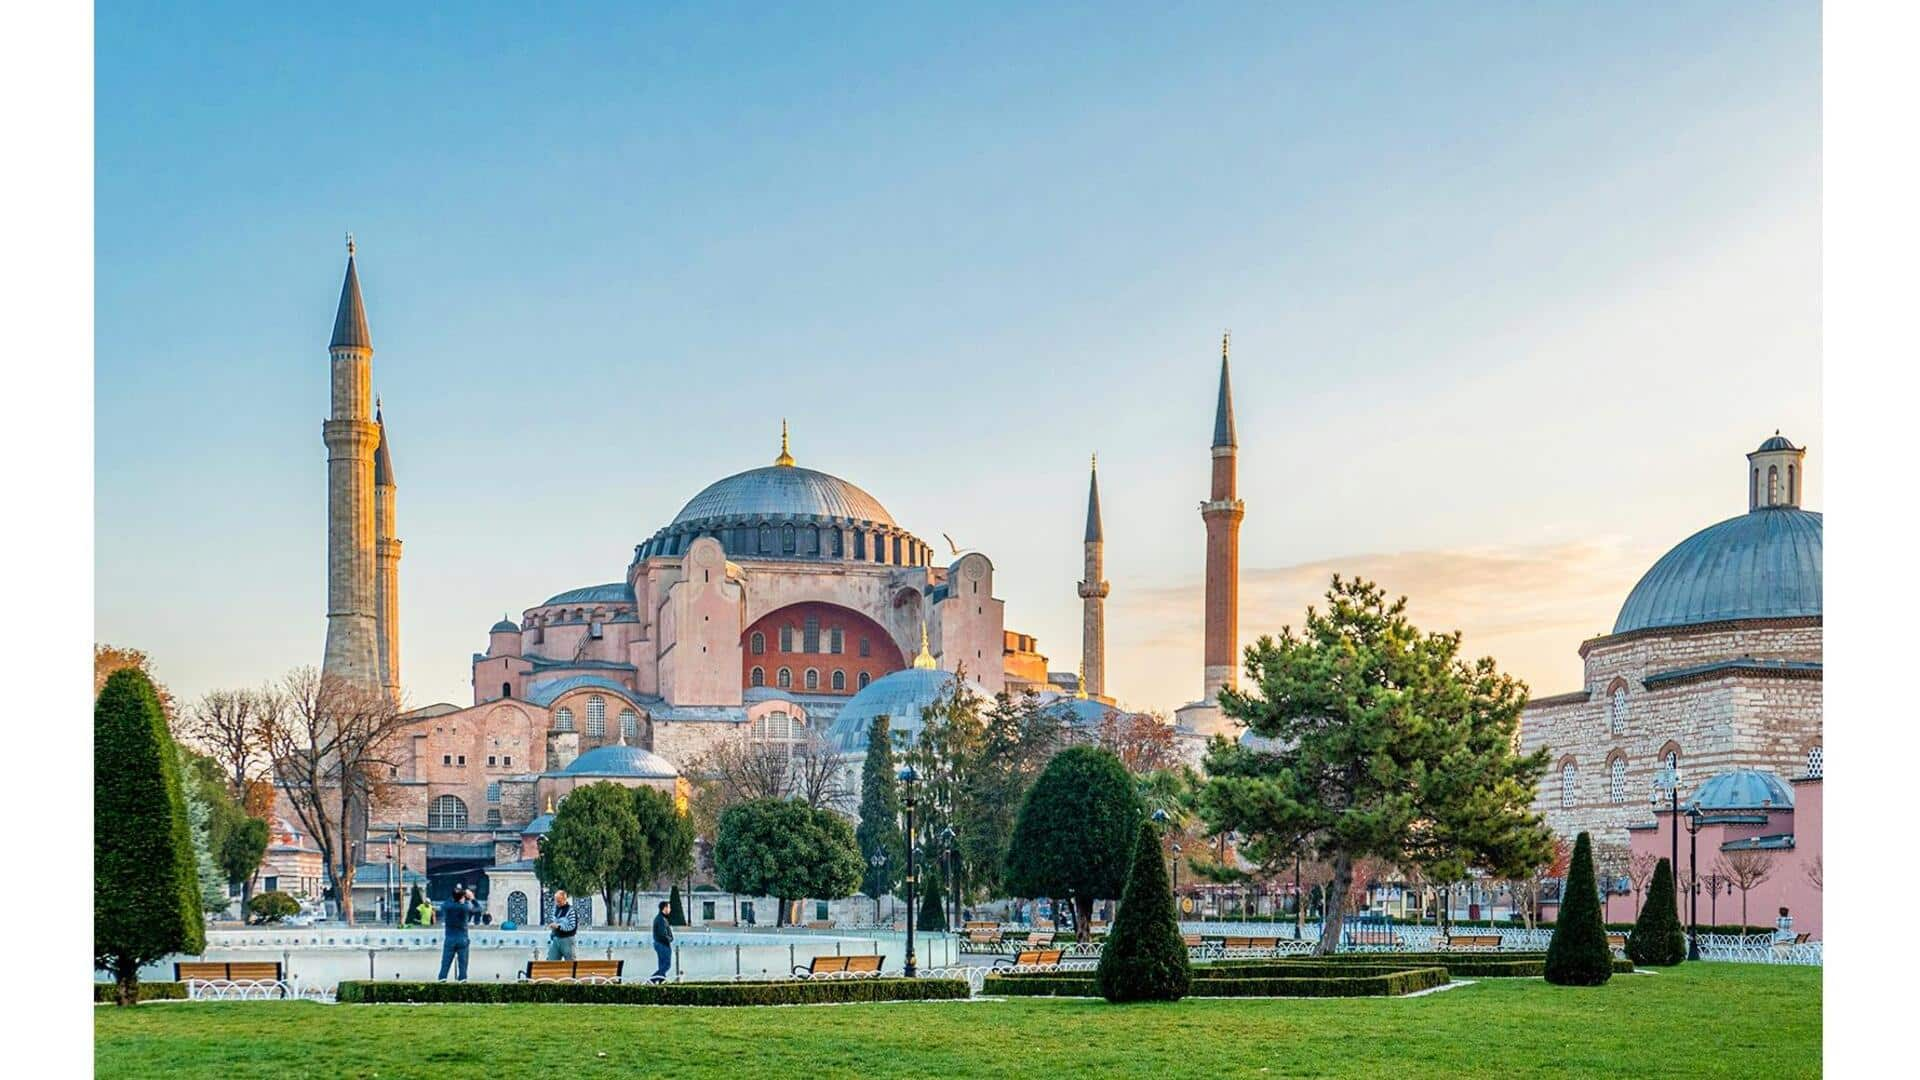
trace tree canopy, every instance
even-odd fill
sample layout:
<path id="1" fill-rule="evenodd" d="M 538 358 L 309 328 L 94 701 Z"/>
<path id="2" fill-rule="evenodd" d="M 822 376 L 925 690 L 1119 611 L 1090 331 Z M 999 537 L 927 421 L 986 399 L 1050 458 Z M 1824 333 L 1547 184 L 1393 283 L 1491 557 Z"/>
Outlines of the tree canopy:
<path id="1" fill-rule="evenodd" d="M 639 831 L 633 800 L 627 788 L 605 781 L 576 787 L 558 804 L 550 830 L 542 842 L 535 869 L 539 880 L 549 887 L 583 895 L 600 894 L 607 912 L 614 912 L 614 892 L 621 886 L 630 838 Z"/>
<path id="2" fill-rule="evenodd" d="M 1333 873 L 1320 952 L 1336 947 L 1356 861 L 1371 855 L 1393 865 L 1418 865 L 1431 881 L 1459 880 L 1473 867 L 1507 878 L 1524 874 L 1550 856 L 1551 833 L 1530 807 L 1547 760 L 1544 750 L 1521 758 L 1513 750 L 1526 687 L 1497 669 L 1492 659 L 1462 660 L 1459 633 L 1422 633 L 1406 619 L 1406 598 L 1390 602 L 1375 584 L 1333 577 L 1326 613 L 1309 607 L 1302 634 L 1285 627 L 1279 637 L 1263 636 L 1246 650 L 1247 689 L 1221 691 L 1221 708 L 1263 741 L 1254 747 L 1217 738 L 1209 749 L 1201 810 L 1212 832 L 1238 832 L 1242 855 L 1263 866 L 1289 863 L 1298 853 L 1327 860 Z"/>
<path id="3" fill-rule="evenodd" d="M 715 854 L 718 885 L 731 892 L 780 898 L 783 922 L 792 901 L 805 898 L 834 899 L 851 895 L 860 885 L 863 867 L 851 824 L 831 811 L 811 808 L 798 799 L 758 799 L 731 806 L 720 818 Z"/>
<path id="4" fill-rule="evenodd" d="M 137 997 L 137 969 L 172 953 L 200 954 L 205 942 L 197 871 L 176 753 L 151 682 L 138 667 L 125 667 L 108 674 L 97 697 L 94 718 L 94 965 L 116 975 L 119 1004 L 133 1004 Z"/>
<path id="5" fill-rule="evenodd" d="M 1138 830 L 1146 815 L 1133 778 L 1113 753 L 1091 746 L 1074 746 L 1055 755 L 1029 790 L 1019 811 L 1006 858 L 1005 887 L 1013 896 L 1074 898 L 1077 928 L 1080 938 L 1086 940 L 1095 898 L 1118 899 L 1124 889 Z"/>

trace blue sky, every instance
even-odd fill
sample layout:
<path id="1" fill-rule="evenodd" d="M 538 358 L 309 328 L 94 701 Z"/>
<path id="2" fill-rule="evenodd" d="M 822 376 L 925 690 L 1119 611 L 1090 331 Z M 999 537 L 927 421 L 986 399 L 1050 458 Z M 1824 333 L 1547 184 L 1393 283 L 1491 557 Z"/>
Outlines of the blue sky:
<path id="1" fill-rule="evenodd" d="M 1606 628 L 1639 571 L 1686 533 L 1744 509 L 1740 455 L 1776 428 L 1809 445 L 1810 506 L 1821 505 L 1819 9 L 1812 4 L 1226 6 L 855 7 L 466 5 L 439 14 L 346 3 L 309 11 L 101 4 L 97 14 L 96 637 L 149 649 L 177 693 L 258 681 L 319 658 L 324 632 L 324 354 L 349 229 L 356 234 L 401 495 L 403 665 L 414 702 L 468 699 L 468 658 L 493 620 L 568 587 L 617 579 L 638 543 L 711 479 L 770 462 L 786 415 L 799 462 L 855 480 L 923 538 L 945 533 L 994 557 L 1010 626 L 1036 634 L 1058 670 L 1077 664 L 1079 544 L 1087 454 L 1099 451 L 1108 543 L 1110 683 L 1130 703 L 1167 709 L 1198 694 L 1202 499 L 1220 330 L 1234 330 L 1247 634 L 1294 621 L 1334 568 L 1368 572 L 1548 694 L 1578 685 L 1577 641 Z"/>

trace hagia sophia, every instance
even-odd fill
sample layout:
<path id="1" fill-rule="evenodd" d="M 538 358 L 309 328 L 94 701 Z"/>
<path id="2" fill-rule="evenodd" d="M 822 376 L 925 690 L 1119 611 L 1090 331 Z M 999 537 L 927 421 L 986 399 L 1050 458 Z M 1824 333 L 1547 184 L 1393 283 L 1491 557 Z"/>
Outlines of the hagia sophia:
<path id="1" fill-rule="evenodd" d="M 483 873 L 521 899 L 539 894 L 529 863 L 556 801 L 578 784 L 607 780 L 685 793 L 684 770 L 720 738 L 740 737 L 779 745 L 824 736 L 858 765 L 872 717 L 888 714 L 898 737 L 912 737 L 922 709 L 962 679 L 981 695 L 1034 691 L 1076 725 L 1093 726 L 1118 707 L 1106 690 L 1103 535 L 1097 469 L 1089 476 L 1084 552 L 1080 670 L 1053 671 L 1034 638 L 1009 626 L 988 553 L 939 550 L 901 525 L 875 496 L 843 477 L 801 465 L 783 422 L 777 456 L 697 490 L 671 519 L 636 544 L 630 562 L 607 582 L 566 588 L 493 624 L 471 661 L 472 701 L 413 710 L 390 804 L 368 823 L 369 852 L 402 833 L 404 867 L 435 882 Z M 1822 744 L 1822 515 L 1805 510 L 1805 450 L 1776 433 L 1747 455 L 1741 479 L 1747 510 L 1686 538 L 1652 566 L 1627 596 L 1610 633 L 1579 644 L 1586 675 L 1578 691 L 1534 698 L 1523 713 L 1519 749 L 1547 748 L 1552 761 L 1536 807 L 1562 837 L 1589 829 L 1601 845 L 1622 851 L 1670 843 L 1674 817 L 1656 804 L 1677 782 L 1683 804 L 1697 799 L 1724 850 L 1760 846 L 1818 865 Z M 372 391 L 372 342 L 351 243 L 330 346 L 332 411 L 322 430 L 328 451 L 328 624 L 323 673 L 399 696 L 397 481 L 387 425 Z M 1198 700 L 1174 712 L 1175 742 L 1196 766 L 1208 737 L 1239 734 L 1213 701 L 1238 675 L 1238 457 L 1227 344 L 1223 338 L 1205 501 L 1205 644 Z M 1791 894 L 1818 928 L 1818 886 Z M 298 836 L 268 857 L 295 860 Z"/>

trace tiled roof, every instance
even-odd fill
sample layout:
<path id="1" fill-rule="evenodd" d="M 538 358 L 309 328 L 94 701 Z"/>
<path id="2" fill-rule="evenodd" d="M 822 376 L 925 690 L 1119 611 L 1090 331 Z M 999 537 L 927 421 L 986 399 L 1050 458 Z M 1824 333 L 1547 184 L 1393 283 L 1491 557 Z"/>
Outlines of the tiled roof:
<path id="1" fill-rule="evenodd" d="M 636 705 L 641 704 L 632 691 L 611 679 L 595 675 L 573 675 L 535 683 L 527 688 L 524 698 L 529 703 L 544 707 L 550 705 L 562 695 L 577 689 L 592 688 L 603 690 L 616 695 Z"/>
<path id="2" fill-rule="evenodd" d="M 623 581 L 573 589 L 551 597 L 538 606 L 593 603 L 633 603 L 634 597 L 627 583 Z"/>

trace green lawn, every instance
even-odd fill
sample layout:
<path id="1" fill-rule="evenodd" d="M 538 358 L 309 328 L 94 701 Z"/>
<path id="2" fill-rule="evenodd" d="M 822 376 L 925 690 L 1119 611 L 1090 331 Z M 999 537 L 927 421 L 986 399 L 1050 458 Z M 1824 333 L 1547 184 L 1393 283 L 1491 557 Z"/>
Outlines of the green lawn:
<path id="1" fill-rule="evenodd" d="M 1753 965 L 1692 964 L 1650 975 L 1618 975 L 1598 989 L 1557 988 L 1538 980 L 1490 980 L 1412 999 L 1190 1000 L 1171 1005 L 1111 1006 L 1099 1001 L 1031 999 L 973 1002 L 735 1008 L 536 1005 L 334 1006 L 303 1003 L 153 1003 L 130 1009 L 95 1007 L 97 1076 L 328 1077 L 689 1076 L 1018 1076 L 1361 1076 L 1668 1075 L 1813 1076 L 1820 1072 L 1821 970 Z"/>

